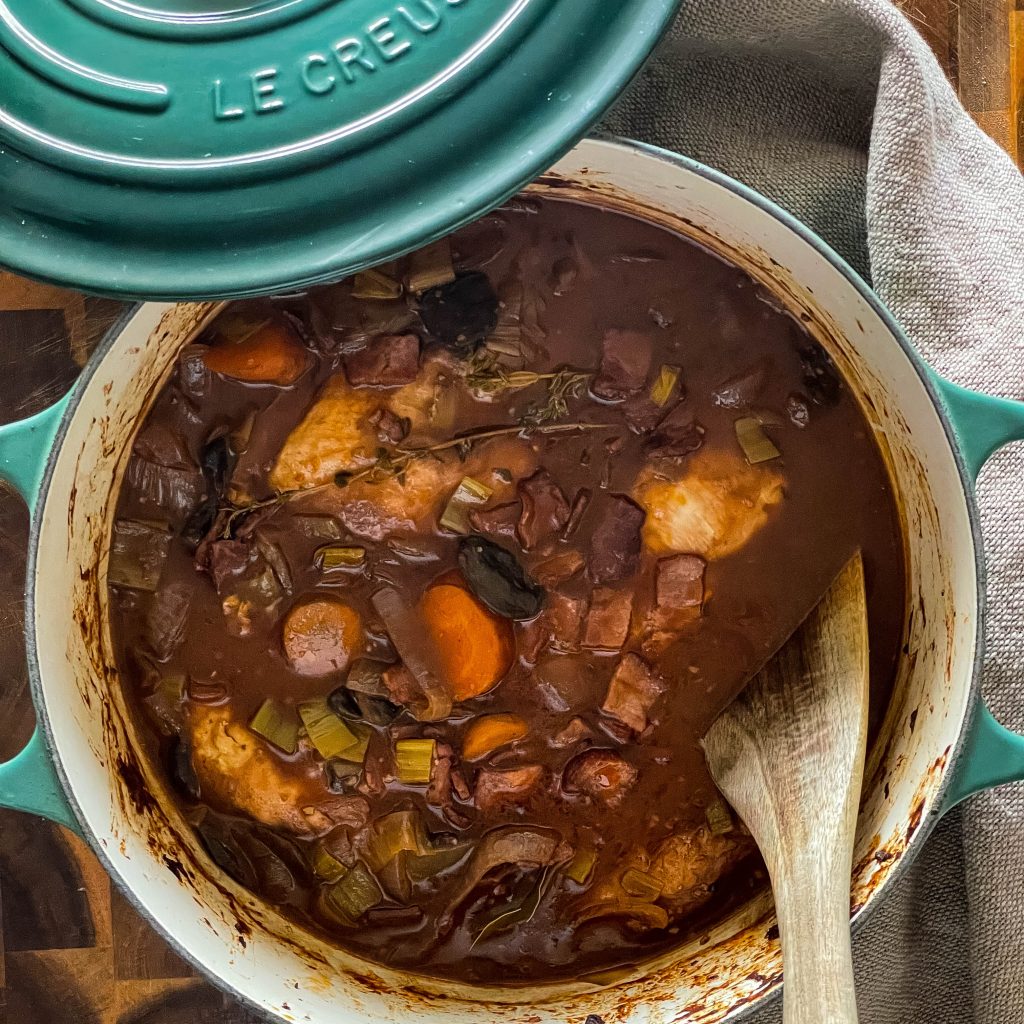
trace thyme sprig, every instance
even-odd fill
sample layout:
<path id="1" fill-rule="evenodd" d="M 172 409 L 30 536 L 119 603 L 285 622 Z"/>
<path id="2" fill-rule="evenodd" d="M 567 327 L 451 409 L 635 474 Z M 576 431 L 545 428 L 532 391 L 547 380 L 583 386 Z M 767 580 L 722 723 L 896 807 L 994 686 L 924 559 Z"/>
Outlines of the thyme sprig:
<path id="1" fill-rule="evenodd" d="M 434 457 L 445 451 L 457 450 L 463 459 L 478 442 L 498 437 L 535 434 L 548 435 L 593 430 L 609 430 L 608 424 L 575 422 L 537 425 L 529 423 L 497 428 L 486 428 L 469 432 L 431 445 L 413 447 L 379 448 L 372 463 L 356 472 L 344 471 L 337 473 L 331 482 L 279 492 L 269 498 L 252 502 L 242 506 L 230 506 L 223 511 L 229 512 L 221 536 L 227 538 L 233 536 L 240 520 L 260 510 L 279 507 L 295 498 L 320 493 L 333 488 L 346 487 L 358 482 L 380 483 L 392 478 L 403 482 L 405 472 L 412 463 L 425 458 Z"/>
<path id="2" fill-rule="evenodd" d="M 525 370 L 511 370 L 501 366 L 494 354 L 483 349 L 470 363 L 465 380 L 469 389 L 485 395 L 495 396 L 531 387 L 541 383 L 546 384 L 547 394 L 544 402 L 531 405 L 524 416 L 524 422 L 536 426 L 555 421 L 568 415 L 568 400 L 580 397 L 585 387 L 594 376 L 592 372 L 569 368 L 548 372 L 537 372 Z"/>

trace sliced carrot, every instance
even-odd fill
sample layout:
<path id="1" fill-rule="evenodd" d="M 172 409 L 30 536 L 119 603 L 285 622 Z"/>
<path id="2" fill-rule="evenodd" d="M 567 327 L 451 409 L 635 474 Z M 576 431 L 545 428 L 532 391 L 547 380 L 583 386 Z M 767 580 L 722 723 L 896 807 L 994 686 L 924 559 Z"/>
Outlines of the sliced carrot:
<path id="1" fill-rule="evenodd" d="M 522 738 L 528 734 L 529 726 L 523 718 L 512 714 L 493 714 L 478 718 L 471 723 L 465 735 L 462 746 L 463 757 L 468 760 L 475 760 L 485 756 L 499 748 Z"/>
<path id="2" fill-rule="evenodd" d="M 362 627 L 359 614 L 347 604 L 335 598 L 323 598 L 299 604 L 292 608 L 284 620 L 283 629 L 283 648 L 293 669 L 303 675 L 320 676 L 345 669 L 362 641 Z"/>
<path id="3" fill-rule="evenodd" d="M 304 371 L 308 363 L 307 352 L 298 336 L 287 324 L 277 321 L 268 321 L 238 341 L 222 340 L 209 347 L 203 354 L 204 363 L 210 371 L 247 382 L 285 385 L 293 383 Z"/>
<path id="4" fill-rule="evenodd" d="M 441 669 L 455 700 L 467 700 L 487 692 L 507 673 L 513 660 L 514 644 L 510 622 L 493 614 L 463 587 L 442 582 L 428 589 L 421 600 L 420 611 L 435 648 Z"/>

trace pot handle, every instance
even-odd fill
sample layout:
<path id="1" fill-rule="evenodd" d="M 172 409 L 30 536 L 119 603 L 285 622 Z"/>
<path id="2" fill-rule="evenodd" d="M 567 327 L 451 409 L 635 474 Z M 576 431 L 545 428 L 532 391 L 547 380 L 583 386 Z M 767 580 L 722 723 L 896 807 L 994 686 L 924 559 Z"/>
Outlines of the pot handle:
<path id="1" fill-rule="evenodd" d="M 1011 442 L 1024 440 L 1024 402 L 983 395 L 947 381 L 935 375 L 934 380 L 956 433 L 967 468 L 974 482 L 987 461 L 998 449 Z M 944 800 L 943 813 L 973 794 L 1006 783 L 1024 779 L 1024 739 L 998 722 L 986 706 L 981 705 L 974 717 Z"/>
<path id="2" fill-rule="evenodd" d="M 0 806 L 40 815 L 80 833 L 80 828 L 61 785 L 38 724 L 30 740 L 20 753 L 9 761 L 0 765 Z M 0 478 L 10 483 L 26 501 L 30 514 L 34 513 L 48 455 L 68 402 L 66 397 L 39 413 L 24 420 L 0 426 Z"/>

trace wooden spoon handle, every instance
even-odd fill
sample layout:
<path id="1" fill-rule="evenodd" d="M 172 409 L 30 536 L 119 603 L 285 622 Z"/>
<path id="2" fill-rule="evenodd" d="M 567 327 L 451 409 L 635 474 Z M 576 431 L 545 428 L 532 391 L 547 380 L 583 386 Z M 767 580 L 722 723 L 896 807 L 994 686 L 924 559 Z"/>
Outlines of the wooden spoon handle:
<path id="1" fill-rule="evenodd" d="M 802 871 L 786 872 L 787 877 L 776 880 L 776 900 L 785 968 L 784 985 L 784 1024 L 858 1024 L 852 957 L 848 886 L 849 870 L 844 871 L 843 856 L 835 858 L 841 862 L 827 868 L 822 851 L 815 851 L 813 864 L 807 864 Z"/>

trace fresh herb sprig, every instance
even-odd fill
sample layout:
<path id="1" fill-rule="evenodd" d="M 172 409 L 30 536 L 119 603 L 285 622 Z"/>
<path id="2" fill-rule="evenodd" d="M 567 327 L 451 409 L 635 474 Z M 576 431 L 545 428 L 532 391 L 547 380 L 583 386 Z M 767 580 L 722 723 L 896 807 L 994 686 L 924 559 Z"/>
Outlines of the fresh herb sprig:
<path id="1" fill-rule="evenodd" d="M 228 514 L 221 536 L 225 538 L 233 536 L 241 519 L 263 509 L 278 507 L 296 498 L 323 492 L 332 488 L 346 487 L 359 482 L 374 484 L 393 479 L 403 482 L 405 473 L 409 466 L 419 460 L 437 456 L 444 451 L 457 450 L 463 459 L 477 443 L 497 437 L 535 434 L 548 435 L 594 430 L 608 430 L 608 425 L 578 422 L 535 425 L 526 422 L 511 426 L 476 430 L 430 445 L 414 447 L 379 448 L 372 463 L 356 472 L 343 471 L 336 474 L 332 482 L 280 492 L 269 498 L 226 509 Z"/>

